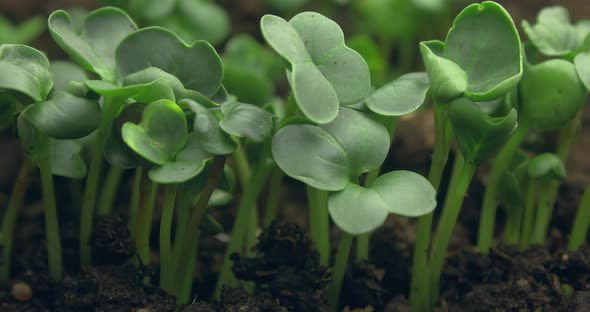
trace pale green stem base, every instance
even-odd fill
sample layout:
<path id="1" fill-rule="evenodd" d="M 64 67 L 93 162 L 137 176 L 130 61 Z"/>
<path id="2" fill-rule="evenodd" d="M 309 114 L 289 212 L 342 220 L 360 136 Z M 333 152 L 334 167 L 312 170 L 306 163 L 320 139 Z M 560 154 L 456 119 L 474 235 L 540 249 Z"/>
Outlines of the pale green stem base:
<path id="1" fill-rule="evenodd" d="M 352 245 L 353 237 L 352 235 L 342 231 L 342 235 L 339 243 L 334 266 L 332 273 L 332 280 L 328 288 L 328 300 L 330 307 L 330 311 L 337 311 L 339 302 L 340 294 L 345 274 Z"/>
<path id="2" fill-rule="evenodd" d="M 178 189 L 178 184 L 165 185 L 165 195 L 160 224 L 159 236 L 160 256 L 160 287 L 169 292 L 173 290 L 173 280 L 172 251 L 171 233 L 172 231 L 172 222 L 176 198 L 176 194 Z"/>
<path id="3" fill-rule="evenodd" d="M 320 263 L 323 267 L 329 265 L 330 261 L 330 242 L 329 219 L 329 214 L 327 206 L 328 192 L 316 189 L 307 185 L 306 187 L 308 198 L 309 207 L 308 211 L 309 215 L 309 231 L 311 240 L 313 241 L 320 256 Z"/>
<path id="4" fill-rule="evenodd" d="M 580 203 L 578 210 L 574 219 L 574 223 L 572 228 L 571 235 L 568 245 L 568 249 L 571 251 L 576 251 L 585 241 L 588 234 L 588 230 L 590 226 L 590 183 L 586 189 Z"/>
<path id="5" fill-rule="evenodd" d="M 97 216 L 108 216 L 112 215 L 115 203 L 115 198 L 119 189 L 123 171 L 121 168 L 113 167 L 111 166 L 108 171 L 106 177 L 103 187 L 97 211 Z"/>

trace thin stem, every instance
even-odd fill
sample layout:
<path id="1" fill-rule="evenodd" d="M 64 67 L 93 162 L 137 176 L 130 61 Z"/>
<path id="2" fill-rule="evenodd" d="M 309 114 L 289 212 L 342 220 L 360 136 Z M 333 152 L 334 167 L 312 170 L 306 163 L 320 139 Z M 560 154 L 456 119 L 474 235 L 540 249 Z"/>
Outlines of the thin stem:
<path id="1" fill-rule="evenodd" d="M 110 129 L 112 122 L 116 115 L 117 105 L 117 98 L 111 97 L 103 97 L 103 109 L 102 120 L 97 132 L 96 138 L 92 148 L 92 155 L 89 167 L 81 211 L 80 234 L 80 262 L 82 266 L 90 265 L 92 260 L 91 249 L 89 243 L 93 225 L 94 210 L 96 203 L 96 199 L 103 161 L 103 142 Z"/>
<path id="2" fill-rule="evenodd" d="M 23 204 L 26 192 L 31 182 L 31 172 L 32 166 L 31 161 L 27 158 L 25 158 L 22 163 L 11 194 L 9 199 L 8 206 L 2 221 L 2 233 L 1 237 L 2 247 L 2 262 L 0 270 L 0 282 L 4 284 L 10 283 L 14 230 L 19 212 Z"/>
<path id="3" fill-rule="evenodd" d="M 62 279 L 63 273 L 60 235 L 55 196 L 53 176 L 51 170 L 51 162 L 49 154 L 49 150 L 47 150 L 47 154 L 43 156 L 37 161 L 40 169 L 44 208 L 46 234 L 50 275 L 53 279 L 58 281 Z M 47 147 L 50 148 L 49 138 L 46 136 L 47 143 Z"/>
<path id="4" fill-rule="evenodd" d="M 519 243 L 520 237 L 522 219 L 523 215 L 521 207 L 507 206 L 506 209 L 506 214 L 507 214 L 504 234 L 504 238 L 505 242 L 509 245 L 515 245 Z"/>
<path id="5" fill-rule="evenodd" d="M 415 311 L 429 311 L 429 301 L 428 258 L 428 253 L 430 245 L 431 231 L 433 219 L 433 212 L 419 218 L 417 222 L 417 230 L 413 256 L 412 278 L 410 292 L 410 301 Z M 435 142 L 431 165 L 428 179 L 435 189 L 438 191 L 443 172 L 447 161 L 450 147 L 450 137 L 448 134 L 452 132 L 446 129 L 451 125 L 445 121 L 446 105 L 435 101 L 434 104 L 435 129 Z"/>
<path id="6" fill-rule="evenodd" d="M 159 243 L 160 249 L 160 287 L 167 291 L 172 291 L 172 286 L 171 284 L 173 275 L 171 274 L 172 266 L 172 249 L 171 240 L 172 222 L 176 198 L 176 194 L 179 186 L 175 184 L 165 185 L 165 194 L 160 223 Z"/>
<path id="7" fill-rule="evenodd" d="M 450 189 L 447 195 L 451 197 L 448 203 L 449 205 L 443 209 L 436 232 L 431 255 L 431 267 L 430 265 L 432 307 L 438 299 L 440 290 L 440 279 L 443 265 L 450 239 L 468 188 L 476 169 L 476 164 L 466 161 L 462 169 L 454 189 Z"/>
<path id="8" fill-rule="evenodd" d="M 487 185 L 485 190 L 478 232 L 478 242 L 477 247 L 479 252 L 484 254 L 488 253 L 494 237 L 494 230 L 499 186 L 500 181 L 503 175 L 509 166 L 513 155 L 520 145 L 528 132 L 528 126 L 525 122 L 521 122 L 515 132 L 510 138 L 497 155 L 490 172 Z"/>
<path id="9" fill-rule="evenodd" d="M 108 171 L 106 177 L 103 187 L 97 211 L 97 216 L 108 216 L 112 215 L 113 210 L 115 203 L 115 198 L 120 185 L 120 183 L 123 172 L 121 168 L 111 166 Z"/>
<path id="10" fill-rule="evenodd" d="M 534 243 L 543 243 L 548 232 L 560 184 L 560 181 L 552 181 L 539 191 L 540 196 L 537 210 L 538 216 L 533 234 L 532 241 Z M 567 163 L 570 148 L 574 141 L 580 126 L 581 121 L 582 111 L 580 111 L 575 118 L 570 121 L 561 131 L 559 137 L 559 141 L 556 153 L 564 165 Z"/>
<path id="11" fill-rule="evenodd" d="M 187 268 L 192 265 L 195 265 L 195 258 L 197 254 L 198 241 L 200 236 L 200 226 L 207 209 L 209 201 L 213 192 L 221 180 L 226 159 L 226 156 L 216 156 L 210 170 L 208 182 L 200 193 L 194 210 L 191 214 L 185 233 L 182 234 L 183 239 L 174 260 L 176 270 L 175 274 L 174 285 L 177 285 L 176 294 L 183 294 L 183 296 L 179 296 L 178 304 L 186 304 L 188 300 L 188 295 L 184 296 L 184 294 L 190 294 L 191 287 L 192 283 L 185 282 L 186 279 L 193 279 L 193 275 L 187 276 Z M 192 269 L 188 269 L 190 272 Z"/>
<path id="12" fill-rule="evenodd" d="M 520 248 L 524 249 L 528 247 L 531 241 L 532 230 L 534 224 L 535 214 L 537 187 L 537 181 L 529 181 L 526 192 L 525 205 L 524 209 L 524 213 L 520 238 Z"/>
<path id="13" fill-rule="evenodd" d="M 268 228 L 271 224 L 278 214 L 278 207 L 283 185 L 284 172 L 275 164 L 272 170 L 269 185 L 269 189 L 267 198 L 266 203 L 267 203 L 265 211 L 264 222 L 264 228 Z"/>
<path id="14" fill-rule="evenodd" d="M 141 192 L 141 188 L 142 174 L 143 170 L 142 167 L 136 167 L 132 187 L 132 191 L 129 209 L 128 223 L 128 227 L 130 231 L 132 238 L 135 239 L 135 232 L 137 221 L 137 217 L 139 209 Z"/>
<path id="15" fill-rule="evenodd" d="M 158 187 L 156 183 L 152 182 L 145 171 L 142 174 L 141 183 L 140 200 L 135 231 L 135 238 L 137 253 L 142 265 L 150 265 L 150 251 L 149 240 L 151 231 L 153 211 Z"/>
<path id="16" fill-rule="evenodd" d="M 339 243 L 334 266 L 332 273 L 332 280 L 328 288 L 328 299 L 331 311 L 337 311 L 338 309 L 339 300 L 343 282 L 345 273 L 348 265 L 348 261 L 352 244 L 354 236 L 343 231 Z"/>
<path id="17" fill-rule="evenodd" d="M 328 192 L 326 191 L 316 189 L 310 186 L 306 186 L 308 196 L 309 210 L 309 216 L 310 238 L 314 243 L 320 255 L 320 264 L 323 266 L 328 266 L 330 259 L 330 244 L 329 237 L 330 239 L 329 224 L 329 215 L 327 206 Z"/>
<path id="18" fill-rule="evenodd" d="M 258 196 L 264 185 L 267 177 L 270 171 L 270 166 L 266 161 L 265 157 L 263 157 L 260 164 L 251 177 L 245 188 L 239 205 L 237 214 L 232 231 L 231 239 L 226 249 L 223 264 L 215 290 L 214 298 L 219 298 L 221 288 L 223 285 L 236 286 L 237 282 L 231 270 L 231 262 L 230 258 L 232 254 L 241 252 L 244 244 L 244 237 L 248 228 L 251 224 L 251 210 L 254 209 Z"/>
<path id="19" fill-rule="evenodd" d="M 356 252 L 355 261 L 358 263 L 365 261 L 369 259 L 370 251 L 370 234 L 372 233 L 363 233 L 365 234 L 358 235 L 356 238 Z"/>
<path id="20" fill-rule="evenodd" d="M 572 228 L 571 235 L 568 245 L 568 249 L 571 251 L 576 251 L 584 242 L 588 233 L 588 230 L 590 226 L 590 183 L 586 188 L 586 189 L 580 203 L 578 210 L 574 219 L 574 223 Z"/>

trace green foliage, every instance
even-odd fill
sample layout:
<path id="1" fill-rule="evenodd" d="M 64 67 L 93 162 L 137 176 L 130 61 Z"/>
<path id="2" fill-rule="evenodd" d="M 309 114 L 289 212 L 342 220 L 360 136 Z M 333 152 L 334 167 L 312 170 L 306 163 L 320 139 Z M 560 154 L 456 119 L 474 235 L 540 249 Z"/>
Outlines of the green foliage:
<path id="1" fill-rule="evenodd" d="M 434 98 L 443 102 L 448 102 L 460 96 L 466 97 L 473 101 L 488 101 L 501 97 L 517 85 L 522 74 L 522 54 L 520 40 L 515 26 L 510 16 L 503 7 L 494 2 L 487 1 L 480 4 L 473 4 L 464 9 L 456 18 L 448 34 L 444 43 L 436 41 L 424 42 L 420 46 L 426 68 L 429 75 Z"/>
<path id="2" fill-rule="evenodd" d="M 553 6 L 542 9 L 539 13 L 535 25 L 531 25 L 526 21 L 522 21 L 522 26 L 528 37 L 543 55 L 562 57 L 572 59 L 583 45 L 584 41 L 590 33 L 590 21 L 586 20 L 578 21 L 575 25 L 571 23 L 569 14 L 566 8 L 559 6 Z"/>
<path id="3" fill-rule="evenodd" d="M 585 53 L 580 53 L 575 57 L 574 62 L 579 77 L 581 81 L 588 90 L 590 90 L 590 52 L 583 52 Z"/>
<path id="4" fill-rule="evenodd" d="M 273 122 L 272 115 L 263 109 L 253 105 L 236 102 L 227 103 L 222 106 L 222 111 L 224 115 L 224 119 L 220 121 L 219 125 L 222 130 L 231 135 L 241 138 L 247 138 L 255 142 L 260 143 L 271 137 L 271 133 L 273 129 Z"/>
<path id="5" fill-rule="evenodd" d="M 279 17 L 271 15 L 265 15 L 261 20 L 261 29 L 264 37 L 271 47 L 289 63 L 287 71 L 293 95 L 299 108 L 305 116 L 317 123 L 324 124 L 334 120 L 338 114 L 338 106 L 342 105 L 358 103 L 370 93 L 370 75 L 367 64 L 359 54 L 345 45 L 343 32 L 336 23 L 320 14 L 311 12 L 307 12 L 296 15 L 288 22 Z"/>
<path id="6" fill-rule="evenodd" d="M 535 179 L 552 180 L 556 180 L 560 181 L 565 179 L 566 175 L 566 170 L 564 165 L 560 158 L 556 155 L 551 153 L 544 153 L 539 155 L 538 155 L 531 160 L 528 165 L 528 174 L 531 178 Z"/>
<path id="7" fill-rule="evenodd" d="M 28 96 L 27 104 L 44 100 L 48 95 L 53 86 L 53 80 L 49 62 L 45 55 L 39 51 L 29 46 L 14 44 L 4 44 L 0 46 L 0 88 L 6 90 L 13 91 Z"/>
<path id="8" fill-rule="evenodd" d="M 38 37 L 45 29 L 45 21 L 43 16 L 34 16 L 21 23 L 20 25 L 14 25 L 4 16 L 0 15 L 0 44 L 28 44 Z"/>
<path id="9" fill-rule="evenodd" d="M 383 116 L 401 116 L 406 115 L 418 109 L 424 102 L 428 91 L 430 87 L 428 77 L 426 73 L 419 72 L 417 73 L 410 73 L 402 76 L 396 79 L 379 89 L 375 91 L 365 99 L 366 106 L 372 111 Z"/>

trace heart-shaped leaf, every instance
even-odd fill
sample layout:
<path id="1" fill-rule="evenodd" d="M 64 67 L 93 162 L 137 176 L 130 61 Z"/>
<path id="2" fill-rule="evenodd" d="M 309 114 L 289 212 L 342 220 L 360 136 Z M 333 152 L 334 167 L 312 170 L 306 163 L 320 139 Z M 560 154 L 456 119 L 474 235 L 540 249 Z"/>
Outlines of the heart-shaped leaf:
<path id="1" fill-rule="evenodd" d="M 117 75 L 115 57 L 115 51 L 117 47 L 124 38 L 131 33 L 137 30 L 137 26 L 125 12 L 119 9 L 111 7 L 104 7 L 96 10 L 90 13 L 85 19 L 80 32 L 73 28 L 70 16 L 68 12 L 61 10 L 56 11 L 50 15 L 48 22 L 51 35 L 57 44 L 75 61 L 87 70 L 96 73 L 104 80 L 113 82 L 117 80 Z"/>
<path id="2" fill-rule="evenodd" d="M 35 102 L 43 101 L 48 95 L 53 85 L 53 80 L 52 75 L 49 69 L 49 62 L 45 55 L 39 51 L 29 46 L 13 44 L 4 44 L 0 46 L 0 89 L 4 89 L 18 92 L 27 96 Z"/>
<path id="3" fill-rule="evenodd" d="M 321 124 L 330 122 L 338 115 L 338 105 L 357 103 L 367 96 L 370 91 L 370 75 L 367 64 L 359 54 L 345 45 L 343 32 L 336 23 L 320 14 L 312 12 L 307 12 L 296 15 L 288 22 L 279 17 L 271 15 L 265 15 L 261 20 L 261 28 L 264 38 L 275 51 L 290 63 L 288 71 L 289 82 L 296 101 L 302 112 L 310 119 Z"/>
<path id="4" fill-rule="evenodd" d="M 411 73 L 404 75 L 382 87 L 371 94 L 365 101 L 368 108 L 372 111 L 383 116 L 401 116 L 406 115 L 416 110 L 424 103 L 429 86 L 428 74 L 419 72 L 417 73 Z"/>
<path id="5" fill-rule="evenodd" d="M 74 140 L 56 140 L 52 139 L 50 143 L 51 171 L 55 175 L 76 179 L 81 179 L 85 177 L 87 172 L 87 168 L 82 156 L 82 145 Z"/>
<path id="6" fill-rule="evenodd" d="M 575 58 L 574 63 L 576 67 L 577 72 L 580 79 L 584 84 L 587 89 L 590 90 L 590 52 L 579 53 Z"/>
<path id="7" fill-rule="evenodd" d="M 432 212 L 436 206 L 436 191 L 430 182 L 421 175 L 410 171 L 401 170 L 387 173 L 378 177 L 370 188 L 378 193 L 386 204 L 388 212 L 408 217 L 418 217 Z"/>
<path id="8" fill-rule="evenodd" d="M 212 155 L 205 151 L 195 132 L 187 136 L 186 145 L 178 153 L 173 162 L 169 162 L 163 165 L 151 169 L 148 174 L 151 180 L 161 184 L 182 183 L 187 181 L 195 177 L 204 169 L 207 162 L 213 158 Z"/>
<path id="9" fill-rule="evenodd" d="M 517 112 L 513 108 L 508 115 L 500 117 L 491 117 L 484 113 L 478 105 L 465 98 L 459 98 L 449 105 L 448 115 L 452 124 L 458 144 L 466 161 L 474 163 L 479 163 L 492 157 L 505 143 L 516 128 L 517 122 Z"/>
<path id="10" fill-rule="evenodd" d="M 544 153 L 538 155 L 531 160 L 528 165 L 528 175 L 532 178 L 537 179 L 554 180 L 561 181 L 566 178 L 566 170 L 564 165 L 560 158 L 556 155 L 551 153 Z"/>
<path id="11" fill-rule="evenodd" d="M 570 16 L 566 8 L 559 6 L 550 6 L 542 9 L 537 16 L 537 20 L 535 25 L 530 25 L 525 19 L 521 24 L 528 37 L 539 50 L 543 54 L 548 56 L 571 57 L 579 49 L 587 35 L 590 31 L 585 22 L 578 23 L 577 25 L 571 25 Z"/>
<path id="12" fill-rule="evenodd" d="M 374 230 L 383 224 L 389 214 L 387 206 L 379 194 L 375 190 L 364 188 L 350 182 L 343 190 L 330 194 L 328 200 L 328 207 L 330 215 L 335 224 L 342 230 L 353 235 L 359 235 Z"/>
<path id="13" fill-rule="evenodd" d="M 270 137 L 273 127 L 272 115 L 263 109 L 253 105 L 236 102 L 232 103 L 222 105 L 223 114 L 226 116 L 218 125 L 227 133 L 234 136 L 242 138 L 246 138 L 259 143 Z"/>
<path id="14" fill-rule="evenodd" d="M 89 75 L 84 69 L 77 65 L 73 63 L 66 61 L 54 61 L 50 63 L 50 69 L 53 75 L 54 83 L 53 88 L 51 94 L 53 96 L 62 91 L 68 90 L 71 81 L 81 82 L 82 83 L 89 79 Z"/>
<path id="15" fill-rule="evenodd" d="M 177 35 L 166 29 L 158 27 L 147 27 L 132 33 L 123 40 L 116 50 L 117 69 L 120 76 L 124 77 L 149 67 L 155 67 L 175 76 L 181 81 L 185 88 L 199 92 L 208 97 L 212 97 L 220 88 L 223 74 L 221 61 L 214 48 L 208 43 L 204 41 L 196 41 L 191 45 L 187 45 Z M 146 49 L 146 47 L 157 47 L 152 49 Z"/>
<path id="16" fill-rule="evenodd" d="M 421 216 L 432 212 L 436 206 L 436 192 L 431 184 L 421 175 L 408 171 L 394 171 L 379 177 L 369 189 L 350 183 L 343 190 L 329 195 L 328 206 L 331 217 L 339 228 L 351 234 L 356 235 L 370 232 L 382 225 L 389 213 L 393 213 L 409 217 Z"/>
<path id="17" fill-rule="evenodd" d="M 236 147 L 236 143 L 220 128 L 219 121 L 208 109 L 196 102 L 191 100 L 184 100 L 180 103 L 187 105 L 191 111 L 195 112 L 195 116 L 193 126 L 193 131 L 207 152 L 213 155 L 227 155 L 232 153 Z"/>
<path id="18" fill-rule="evenodd" d="M 341 108 L 337 117 L 333 122 L 320 126 L 325 130 L 334 138 L 346 153 L 348 161 L 348 176 L 354 179 L 358 178 L 361 174 L 378 168 L 386 158 L 389 148 L 391 142 L 387 128 L 382 124 L 373 118 L 369 113 L 363 112 L 348 108 Z"/>
<path id="19" fill-rule="evenodd" d="M 62 91 L 54 95 L 50 100 L 32 105 L 26 112 L 28 118 L 38 128 L 51 138 L 60 139 L 73 139 L 85 137 L 98 128 L 101 121 L 102 113 L 101 109 L 97 100 L 83 98 L 73 95 L 66 91 Z"/>
<path id="20" fill-rule="evenodd" d="M 186 142 L 188 129 L 186 119 L 182 110 L 176 103 L 166 100 L 159 100 L 148 105 L 142 115 L 142 122 L 138 125 L 128 122 L 123 125 L 122 132 L 123 141 L 133 150 L 142 157 L 155 164 L 162 165 L 173 161 L 176 155 L 184 146 Z"/>
<path id="21" fill-rule="evenodd" d="M 583 83 L 581 82 L 575 65 L 567 61 L 559 59 L 552 59 L 539 64 L 527 66 L 521 83 L 519 87 L 519 91 L 520 99 L 519 103 L 521 116 L 527 120 L 532 128 L 543 131 L 547 131 L 559 129 L 569 121 L 575 117 L 586 101 L 587 94 L 587 90 Z"/>
<path id="22" fill-rule="evenodd" d="M 288 175 L 309 185 L 318 189 L 336 191 L 344 189 L 349 182 L 348 162 L 345 151 L 328 132 L 316 126 L 304 124 L 299 124 L 295 125 L 287 125 L 276 133 L 273 138 L 272 147 L 272 154 L 278 166 Z"/>
<path id="23" fill-rule="evenodd" d="M 522 56 L 522 49 L 518 32 L 511 17 L 503 7 L 495 2 L 486 1 L 480 4 L 473 4 L 464 9 L 456 18 L 446 38 L 445 43 L 444 57 L 456 63 L 468 75 L 468 88 L 464 95 L 474 101 L 488 101 L 502 96 L 515 87 L 519 81 L 523 71 Z"/>

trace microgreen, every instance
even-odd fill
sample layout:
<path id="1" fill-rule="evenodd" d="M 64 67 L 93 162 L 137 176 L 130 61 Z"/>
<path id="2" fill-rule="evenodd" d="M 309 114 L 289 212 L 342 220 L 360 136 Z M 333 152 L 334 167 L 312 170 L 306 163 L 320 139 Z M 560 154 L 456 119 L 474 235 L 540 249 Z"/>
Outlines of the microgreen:
<path id="1" fill-rule="evenodd" d="M 0 14 L 0 44 L 28 44 L 38 37 L 45 29 L 45 25 L 44 18 L 40 16 L 35 16 L 28 19 L 18 25 L 13 25 L 7 18 Z"/>

